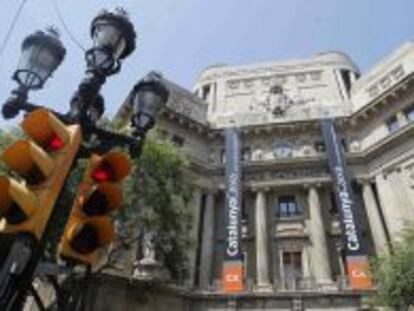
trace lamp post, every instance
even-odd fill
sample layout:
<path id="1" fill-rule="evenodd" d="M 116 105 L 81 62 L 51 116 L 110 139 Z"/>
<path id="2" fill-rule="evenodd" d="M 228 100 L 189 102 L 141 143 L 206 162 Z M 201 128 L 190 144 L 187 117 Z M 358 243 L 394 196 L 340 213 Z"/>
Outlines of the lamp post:
<path id="1" fill-rule="evenodd" d="M 63 61 L 66 52 L 64 47 L 59 38 L 58 32 L 54 28 L 49 28 L 44 31 L 38 31 L 28 36 L 22 43 L 22 50 L 17 69 L 13 74 L 13 78 L 18 84 L 18 88 L 12 91 L 12 95 L 3 106 L 2 111 L 4 118 L 9 119 L 14 117 L 19 113 L 20 107 L 26 102 L 29 90 L 34 90 L 41 89 L 46 81 Z"/>

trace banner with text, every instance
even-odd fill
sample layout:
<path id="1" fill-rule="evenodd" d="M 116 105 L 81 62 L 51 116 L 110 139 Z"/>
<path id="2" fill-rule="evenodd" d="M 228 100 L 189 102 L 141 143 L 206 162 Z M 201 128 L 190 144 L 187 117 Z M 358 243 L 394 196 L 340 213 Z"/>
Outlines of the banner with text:
<path id="1" fill-rule="evenodd" d="M 226 192 L 225 205 L 225 224 L 226 236 L 225 251 L 222 275 L 223 291 L 228 293 L 244 291 L 243 266 L 243 255 L 241 249 L 241 211 L 242 201 L 241 186 L 242 176 L 240 159 L 241 155 L 241 149 L 240 134 L 237 129 L 231 128 L 225 130 L 225 155 L 226 159 L 225 168 Z"/>
<path id="2" fill-rule="evenodd" d="M 362 237 L 362 227 L 360 215 L 362 214 L 353 193 L 351 186 L 346 163 L 342 149 L 341 141 L 339 140 L 335 130 L 334 121 L 331 119 L 322 120 L 322 133 L 324 138 L 331 176 L 334 187 L 335 198 L 339 211 L 342 229 L 344 233 L 346 257 L 346 263 L 350 285 L 354 289 L 367 289 L 372 288 L 373 284 L 370 272 L 365 242 Z"/>

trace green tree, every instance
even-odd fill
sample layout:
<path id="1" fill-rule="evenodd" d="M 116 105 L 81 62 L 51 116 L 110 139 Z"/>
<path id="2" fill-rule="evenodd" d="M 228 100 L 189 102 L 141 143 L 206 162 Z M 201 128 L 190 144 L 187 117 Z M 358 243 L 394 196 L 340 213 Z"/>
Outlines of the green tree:
<path id="1" fill-rule="evenodd" d="M 11 128 L 9 129 L 0 129 L 0 153 L 8 146 L 18 139 L 22 138 L 23 135 L 20 129 L 16 128 Z M 0 174 L 5 173 L 8 171 L 5 165 L 0 161 Z"/>
<path id="2" fill-rule="evenodd" d="M 174 280 L 178 282 L 184 281 L 188 273 L 188 250 L 195 245 L 191 232 L 193 223 L 192 214 L 192 187 L 184 168 L 188 165 L 185 153 L 169 141 L 162 138 L 156 129 L 150 132 L 146 139 L 141 157 L 133 163 L 132 173 L 125 182 L 124 193 L 124 205 L 117 217 L 123 225 L 139 228 L 138 236 L 142 238 L 145 232 L 154 233 L 154 245 L 157 253 Z M 104 118 L 99 121 L 99 126 L 114 131 L 129 134 L 128 129 L 120 124 Z M 125 242 L 122 246 L 129 247 L 131 243 Z M 128 240 L 134 243 L 138 238 L 134 238 Z"/>
<path id="3" fill-rule="evenodd" d="M 134 165 L 134 173 L 130 177 L 126 189 L 126 205 L 123 216 L 127 219 L 134 218 L 134 224 L 140 228 L 141 233 L 148 232 L 154 233 L 154 245 L 157 253 L 172 276 L 177 281 L 183 281 L 188 274 L 188 250 L 194 244 L 191 236 L 192 218 L 192 189 L 184 171 L 186 164 L 185 155 L 170 142 L 161 139 L 156 135 L 150 135 L 145 144 L 141 158 Z"/>
<path id="4" fill-rule="evenodd" d="M 388 254 L 383 254 L 376 259 L 373 266 L 373 270 L 377 288 L 377 300 L 378 304 L 387 306 L 399 311 L 403 311 L 407 310 L 414 305 L 414 227 L 407 227 L 403 232 L 399 240 L 394 243 L 392 251 Z"/>

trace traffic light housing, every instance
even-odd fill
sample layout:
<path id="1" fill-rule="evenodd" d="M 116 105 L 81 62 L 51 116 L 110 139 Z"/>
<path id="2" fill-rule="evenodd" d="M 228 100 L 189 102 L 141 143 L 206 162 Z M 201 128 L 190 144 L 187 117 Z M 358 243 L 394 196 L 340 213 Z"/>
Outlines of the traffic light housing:
<path id="1" fill-rule="evenodd" d="M 110 243 L 113 239 L 115 234 L 114 228 L 109 215 L 113 211 L 120 208 L 122 204 L 122 193 L 121 182 L 129 173 L 131 169 L 131 165 L 128 157 L 123 153 L 118 151 L 114 151 L 101 155 L 93 154 L 89 161 L 69 218 L 59 245 L 59 255 L 63 260 L 92 265 L 97 262 L 99 250 Z"/>
<path id="2" fill-rule="evenodd" d="M 59 119 L 46 109 L 41 108 L 31 113 L 22 121 L 21 126 L 28 138 L 17 141 L 4 150 L 0 158 L 17 178 L 0 176 L 0 211 L 3 217 L 3 227 L 0 232 L 15 234 L 23 232 L 32 234 L 37 240 L 41 239 L 56 202 L 78 151 L 82 140 L 80 127 L 76 125 L 66 126 Z"/>

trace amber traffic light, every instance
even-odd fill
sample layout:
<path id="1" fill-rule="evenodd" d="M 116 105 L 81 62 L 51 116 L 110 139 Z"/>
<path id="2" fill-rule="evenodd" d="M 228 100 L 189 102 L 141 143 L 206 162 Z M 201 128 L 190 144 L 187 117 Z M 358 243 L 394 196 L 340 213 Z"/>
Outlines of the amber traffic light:
<path id="1" fill-rule="evenodd" d="M 17 141 L 5 149 L 0 158 L 17 177 L 0 176 L 0 211 L 5 221 L 2 232 L 9 233 L 27 232 L 32 234 L 40 241 L 62 187 L 69 172 L 81 142 L 81 132 L 78 125 L 67 126 L 55 117 L 52 113 L 45 109 L 38 109 L 27 116 L 20 125 L 28 138 Z"/>
<path id="2" fill-rule="evenodd" d="M 98 155 L 94 154 L 91 158 L 87 167 L 62 238 L 59 245 L 59 255 L 65 260 L 87 264 L 94 264 L 98 258 L 98 253 L 101 248 L 109 244 L 114 238 L 114 228 L 108 214 L 122 206 L 122 196 L 121 181 L 129 174 L 131 167 L 130 162 L 127 156 L 121 152 L 114 151 L 103 155 Z"/>

